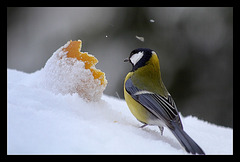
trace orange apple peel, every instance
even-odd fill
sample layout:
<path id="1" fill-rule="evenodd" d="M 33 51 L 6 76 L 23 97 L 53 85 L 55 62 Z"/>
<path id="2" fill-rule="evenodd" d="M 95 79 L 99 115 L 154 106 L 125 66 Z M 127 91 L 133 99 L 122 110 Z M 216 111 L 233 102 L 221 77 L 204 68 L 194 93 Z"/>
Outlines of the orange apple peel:
<path id="1" fill-rule="evenodd" d="M 70 58 L 75 58 L 84 62 L 85 64 L 85 69 L 89 69 L 91 71 L 94 78 L 100 80 L 101 84 L 102 85 L 106 86 L 107 82 L 107 80 L 105 78 L 105 73 L 100 70 L 95 68 L 95 66 L 98 62 L 97 58 L 96 58 L 92 55 L 91 55 L 86 52 L 81 52 L 82 42 L 81 40 L 75 41 L 70 40 L 68 46 L 62 49 L 65 52 L 67 52 L 67 57 Z"/>

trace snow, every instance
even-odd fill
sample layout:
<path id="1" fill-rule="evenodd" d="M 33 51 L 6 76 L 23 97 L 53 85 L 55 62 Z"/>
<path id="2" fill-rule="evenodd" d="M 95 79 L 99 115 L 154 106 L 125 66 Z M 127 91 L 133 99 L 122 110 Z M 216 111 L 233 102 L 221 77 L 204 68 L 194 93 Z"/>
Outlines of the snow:
<path id="1" fill-rule="evenodd" d="M 67 47 L 70 43 L 70 41 L 65 44 L 65 45 L 61 47 L 55 52 L 53 54 L 48 60 L 45 65 L 43 69 L 36 74 L 39 84 L 34 85 L 40 85 L 41 88 L 45 88 L 52 91 L 56 94 L 60 93 L 63 94 L 70 94 L 77 93 L 83 98 L 89 101 L 99 101 L 106 86 L 101 84 L 100 80 L 94 78 L 90 69 L 85 69 L 85 63 L 82 61 L 75 58 L 71 58 L 67 57 L 67 53 L 62 50 Z"/>
<path id="2" fill-rule="evenodd" d="M 157 126 L 148 126 L 142 129 L 138 127 L 142 125 L 132 116 L 124 100 L 109 96 L 103 94 L 100 100 L 95 102 L 90 102 L 81 98 L 78 93 L 55 93 L 53 89 L 47 89 L 41 80 L 45 73 L 43 69 L 30 74 L 11 69 L 7 69 L 7 154 L 14 154 L 187 154 L 169 130 L 165 129 L 162 137 Z M 183 126 L 186 132 L 199 144 L 206 154 L 233 154 L 233 129 L 212 124 L 192 116 L 182 117 Z"/>
<path id="3" fill-rule="evenodd" d="M 141 37 L 136 35 L 136 38 L 142 42 L 144 42 L 144 37 Z"/>
<path id="4" fill-rule="evenodd" d="M 154 19 L 150 19 L 150 22 L 153 23 L 156 21 Z"/>

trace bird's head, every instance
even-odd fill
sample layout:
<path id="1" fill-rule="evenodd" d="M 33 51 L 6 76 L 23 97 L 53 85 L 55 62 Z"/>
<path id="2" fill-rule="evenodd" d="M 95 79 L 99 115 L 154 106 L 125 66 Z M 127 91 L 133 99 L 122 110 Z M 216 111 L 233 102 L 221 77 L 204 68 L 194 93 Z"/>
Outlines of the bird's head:
<path id="1" fill-rule="evenodd" d="M 129 57 L 124 60 L 124 62 L 129 62 L 131 63 L 133 67 L 132 71 L 134 71 L 141 67 L 145 66 L 147 63 L 153 59 L 157 59 L 157 60 L 154 60 L 158 62 L 158 57 L 157 56 L 155 52 L 152 50 L 148 48 L 139 48 L 137 49 L 136 49 L 131 52 Z M 153 55 L 155 55 L 156 57 L 152 58 Z"/>

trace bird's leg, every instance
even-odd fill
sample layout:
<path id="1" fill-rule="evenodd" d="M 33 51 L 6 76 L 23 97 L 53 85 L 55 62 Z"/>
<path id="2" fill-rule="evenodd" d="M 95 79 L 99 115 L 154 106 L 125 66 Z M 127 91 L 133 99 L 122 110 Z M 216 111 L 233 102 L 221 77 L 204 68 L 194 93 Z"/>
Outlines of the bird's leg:
<path id="1" fill-rule="evenodd" d="M 160 131 L 161 133 L 161 137 L 163 135 L 164 127 L 163 126 L 159 126 Z"/>
<path id="2" fill-rule="evenodd" d="M 143 128 L 149 124 L 145 124 L 141 126 L 138 128 Z"/>

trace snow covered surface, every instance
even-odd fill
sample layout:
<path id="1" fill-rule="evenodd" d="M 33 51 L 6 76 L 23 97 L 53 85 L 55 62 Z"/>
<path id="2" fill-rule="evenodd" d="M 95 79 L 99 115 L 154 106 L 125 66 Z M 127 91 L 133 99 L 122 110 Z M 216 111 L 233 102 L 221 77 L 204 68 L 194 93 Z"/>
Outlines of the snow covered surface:
<path id="1" fill-rule="evenodd" d="M 7 153 L 10 154 L 187 154 L 169 130 L 165 129 L 162 137 L 157 127 L 150 126 L 140 129 L 141 124 L 133 116 L 130 112 L 124 100 L 121 100 L 114 97 L 103 95 L 101 100 L 96 102 L 88 102 L 82 99 L 77 93 L 69 94 L 54 93 L 53 90 L 41 87 L 42 82 L 40 81 L 44 71 L 42 70 L 29 74 L 15 70 L 7 69 Z M 200 120 L 192 116 L 182 117 L 183 126 L 186 132 L 199 144 L 206 154 L 233 154 L 233 129 L 219 126 Z"/>
<path id="2" fill-rule="evenodd" d="M 56 51 L 53 54 L 48 60 L 45 65 L 43 69 L 34 75 L 37 77 L 38 84 L 31 82 L 36 85 L 49 90 L 56 94 L 71 94 L 76 93 L 86 100 L 91 101 L 99 101 L 105 89 L 106 85 L 101 85 L 101 81 L 97 79 L 94 79 L 93 75 L 90 69 L 85 69 L 85 63 L 82 61 L 75 58 L 71 58 L 67 57 L 67 52 L 63 52 L 63 48 L 69 47 L 70 41 L 65 44 L 65 45 L 61 47 Z"/>

